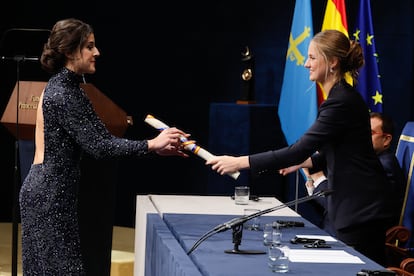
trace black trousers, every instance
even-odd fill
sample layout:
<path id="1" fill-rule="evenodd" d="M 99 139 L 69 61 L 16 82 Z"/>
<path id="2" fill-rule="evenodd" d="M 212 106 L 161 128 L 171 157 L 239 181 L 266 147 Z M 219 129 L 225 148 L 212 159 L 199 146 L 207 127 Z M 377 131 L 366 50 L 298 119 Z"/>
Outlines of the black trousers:
<path id="1" fill-rule="evenodd" d="M 386 221 L 374 221 L 354 226 L 343 230 L 337 231 L 337 238 L 348 245 L 352 247 L 359 252 L 374 261 L 383 266 L 386 266 L 385 249 L 385 240 L 387 227 L 389 223 Z"/>

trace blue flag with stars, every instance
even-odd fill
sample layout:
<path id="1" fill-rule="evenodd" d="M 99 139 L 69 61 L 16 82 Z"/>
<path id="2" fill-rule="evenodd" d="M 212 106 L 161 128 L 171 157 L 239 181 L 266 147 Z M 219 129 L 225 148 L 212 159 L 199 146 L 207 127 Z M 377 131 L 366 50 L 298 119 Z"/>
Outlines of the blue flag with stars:
<path id="1" fill-rule="evenodd" d="M 353 35 L 355 40 L 359 42 L 362 46 L 365 60 L 365 64 L 360 70 L 356 87 L 357 89 L 362 95 L 369 108 L 369 111 L 376 112 L 383 112 L 383 96 L 380 81 L 380 76 L 378 66 L 378 56 L 375 45 L 375 39 L 372 21 L 370 2 L 370 0 L 360 0 L 359 16 L 357 17 L 356 29 Z"/>
<path id="2" fill-rule="evenodd" d="M 295 4 L 294 14 L 290 33 L 282 86 L 278 108 L 278 113 L 282 130 L 289 145 L 293 143 L 302 136 L 315 120 L 317 115 L 317 103 L 316 84 L 309 79 L 309 70 L 304 67 L 307 57 L 308 47 L 313 35 L 311 0 L 297 0 Z"/>

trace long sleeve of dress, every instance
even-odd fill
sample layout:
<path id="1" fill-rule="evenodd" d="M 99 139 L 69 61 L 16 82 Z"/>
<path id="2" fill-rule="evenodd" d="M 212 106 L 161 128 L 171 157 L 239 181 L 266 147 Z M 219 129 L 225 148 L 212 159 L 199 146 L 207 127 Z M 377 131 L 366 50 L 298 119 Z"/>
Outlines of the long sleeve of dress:
<path id="1" fill-rule="evenodd" d="M 65 73 L 65 69 L 62 74 L 69 74 L 68 79 L 57 78 L 51 79 L 46 87 L 44 99 L 44 112 L 54 115 L 44 117 L 54 121 L 45 123 L 45 127 L 50 126 L 56 128 L 55 130 L 45 129 L 45 133 L 50 133 L 58 138 L 53 140 L 71 143 L 78 145 L 85 151 L 96 158 L 102 159 L 104 158 L 128 156 L 141 156 L 148 152 L 147 140 L 135 141 L 114 136 L 110 133 L 95 112 L 91 103 L 84 91 L 80 88 L 76 77 L 72 76 L 70 71 Z"/>

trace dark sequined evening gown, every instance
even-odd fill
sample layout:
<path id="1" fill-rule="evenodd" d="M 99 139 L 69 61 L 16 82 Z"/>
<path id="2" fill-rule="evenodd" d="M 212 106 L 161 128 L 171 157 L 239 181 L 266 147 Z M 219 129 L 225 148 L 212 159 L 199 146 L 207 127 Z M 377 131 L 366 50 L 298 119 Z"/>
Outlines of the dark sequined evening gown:
<path id="1" fill-rule="evenodd" d="M 80 161 L 83 150 L 98 159 L 112 159 L 129 156 L 141 156 L 147 153 L 147 141 L 134 141 L 116 137 L 110 134 L 94 111 L 90 101 L 79 85 L 82 78 L 64 67 L 60 72 L 52 76 L 45 89 L 42 103 L 44 122 L 44 143 L 45 147 L 43 164 L 32 164 L 29 172 L 22 185 L 19 197 L 22 232 L 22 253 L 23 275 L 28 276 L 36 275 L 53 276 L 85 275 L 85 269 L 82 262 L 77 209 L 77 194 L 80 181 Z"/>

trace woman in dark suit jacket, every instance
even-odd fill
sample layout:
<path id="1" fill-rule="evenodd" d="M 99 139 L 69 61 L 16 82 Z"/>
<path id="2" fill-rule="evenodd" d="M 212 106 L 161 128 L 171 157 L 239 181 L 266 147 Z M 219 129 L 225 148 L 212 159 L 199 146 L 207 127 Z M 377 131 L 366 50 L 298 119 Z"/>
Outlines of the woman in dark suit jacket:
<path id="1" fill-rule="evenodd" d="M 359 68 L 363 66 L 364 60 L 361 45 L 357 42 L 351 41 L 341 32 L 334 30 L 325 30 L 315 35 L 309 46 L 307 60 L 304 66 L 310 70 L 310 80 L 320 83 L 328 98 L 321 104 L 316 121 L 298 141 L 290 146 L 281 149 L 243 156 L 217 156 L 207 161 L 206 165 L 211 165 L 212 169 L 223 175 L 245 169 L 251 169 L 253 173 L 260 174 L 268 170 L 277 170 L 305 162 L 306 166 L 315 170 L 326 168 L 329 188 L 334 191 L 327 199 L 329 214 L 329 220 L 332 224 L 336 233 L 336 237 L 378 263 L 384 264 L 385 230 L 391 215 L 389 202 L 387 198 L 387 178 L 379 160 L 374 151 L 372 145 L 369 110 L 359 92 L 354 89 L 345 79 L 346 72 L 351 75 L 355 84 Z"/>

